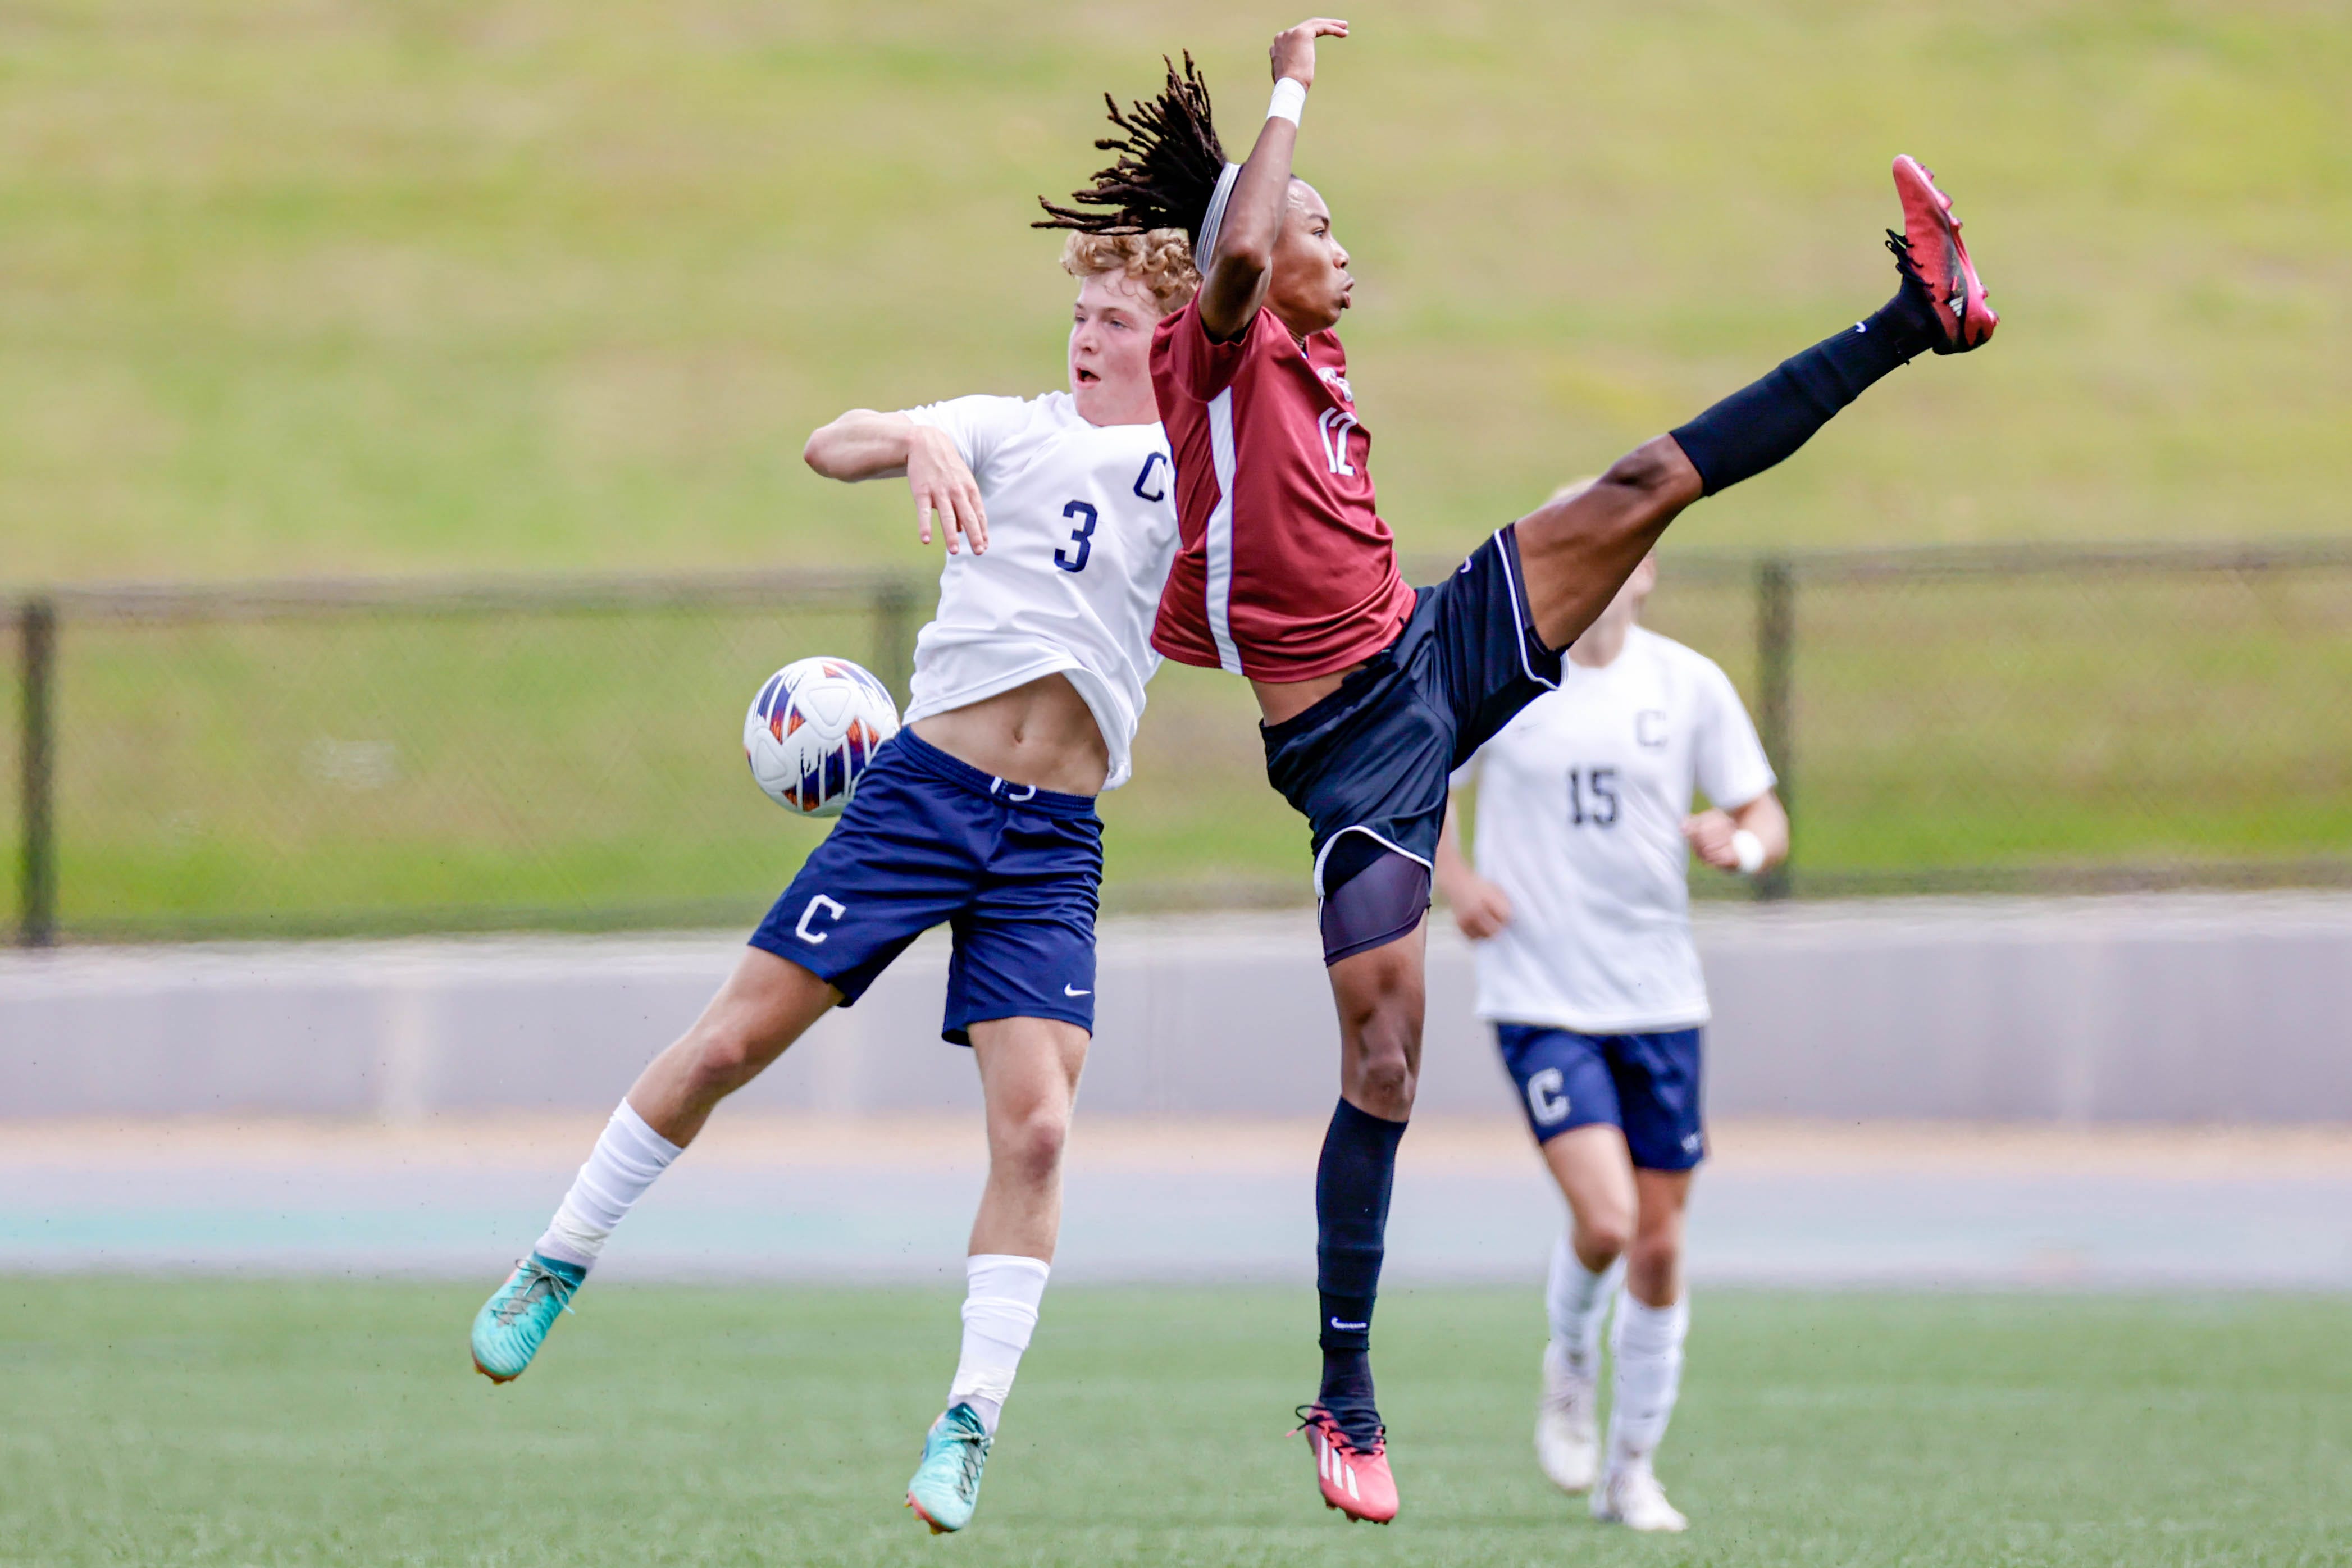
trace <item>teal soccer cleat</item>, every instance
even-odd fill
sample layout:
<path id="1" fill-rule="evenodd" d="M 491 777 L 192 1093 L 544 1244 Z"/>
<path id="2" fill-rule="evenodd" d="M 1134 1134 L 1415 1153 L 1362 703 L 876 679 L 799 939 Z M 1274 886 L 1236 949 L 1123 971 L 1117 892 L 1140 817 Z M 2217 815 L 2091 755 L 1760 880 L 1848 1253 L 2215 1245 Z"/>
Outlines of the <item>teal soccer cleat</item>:
<path id="1" fill-rule="evenodd" d="M 968 1404 L 958 1404 L 946 1412 L 934 1425 L 926 1437 L 922 1459 L 908 1489 L 907 1502 L 936 1534 L 960 1531 L 968 1525 L 975 1510 L 982 1470 L 992 1442 L 977 1415 Z"/>
<path id="2" fill-rule="evenodd" d="M 476 1369 L 497 1384 L 512 1381 L 526 1370 L 554 1323 L 584 1280 L 586 1269 L 534 1252 L 518 1263 L 513 1273 L 478 1311 L 471 1330 L 472 1357 Z"/>

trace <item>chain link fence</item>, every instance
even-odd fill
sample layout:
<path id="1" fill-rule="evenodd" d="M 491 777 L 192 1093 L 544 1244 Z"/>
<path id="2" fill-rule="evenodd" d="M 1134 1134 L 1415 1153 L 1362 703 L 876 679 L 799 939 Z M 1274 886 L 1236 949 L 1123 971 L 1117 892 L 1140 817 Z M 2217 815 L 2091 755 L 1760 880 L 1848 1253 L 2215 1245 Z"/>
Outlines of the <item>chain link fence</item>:
<path id="1" fill-rule="evenodd" d="M 1718 658 L 1750 700 L 1798 824 L 1786 889 L 1805 895 L 1953 891 L 2087 891 L 2191 886 L 2342 885 L 2352 880 L 2352 544 L 2158 548 L 1966 548 L 1820 552 L 1751 561 L 1667 556 L 1648 623 Z"/>
<path id="2" fill-rule="evenodd" d="M 0 613 L 16 652 L 17 700 L 0 709 L 17 775 L 0 828 L 16 847 L 20 942 L 743 923 L 763 908 L 825 829 L 776 810 L 748 780 L 738 746 L 742 709 L 769 671 L 819 651 L 863 660 L 902 695 L 931 584 L 911 574 L 808 573 L 547 581 L 71 589 L 12 595 Z M 1647 623 L 1717 658 L 1745 694 L 1783 780 L 1797 830 L 1790 866 L 1758 885 L 1696 873 L 1699 891 L 1727 896 L 2352 883 L 2352 544 L 2168 549 L 1951 549 L 1748 556 L 1667 552 Z M 1106 798 L 1110 908 L 1195 908 L 1306 899 L 1305 829 L 1267 786 L 1244 683 L 1171 665 L 1154 683 L 1131 785 Z M 1452 563 L 1418 562 L 1415 580 L 1433 580 Z"/>

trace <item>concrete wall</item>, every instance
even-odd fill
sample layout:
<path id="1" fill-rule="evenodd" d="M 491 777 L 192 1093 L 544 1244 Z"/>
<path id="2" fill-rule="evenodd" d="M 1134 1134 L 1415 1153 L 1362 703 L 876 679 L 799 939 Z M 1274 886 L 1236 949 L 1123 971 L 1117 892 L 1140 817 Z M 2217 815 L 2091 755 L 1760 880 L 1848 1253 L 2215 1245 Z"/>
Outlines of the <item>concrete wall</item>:
<path id="1" fill-rule="evenodd" d="M 2352 1121 L 2352 897 L 2179 895 L 2105 900 L 1893 901 L 1703 911 L 1698 927 L 1718 1015 L 1710 1037 L 1710 1109 L 1719 1114 L 2105 1121 Z M 421 1117 L 431 1112 L 591 1108 L 613 1104 L 642 1062 L 692 1018 L 735 958 L 738 936 L 464 940 L 73 951 L 0 956 L 0 1117 L 271 1112 Z M 1335 1094 L 1336 1034 L 1308 913 L 1107 921 L 1098 988 L 1102 1009 L 1084 1098 L 1093 1114 L 1318 1114 Z M 947 948 L 938 935 L 919 944 L 857 1008 L 831 1016 L 745 1096 L 766 1108 L 846 1112 L 948 1108 L 977 1103 L 968 1061 L 937 1038 Z M 1483 1030 L 1471 1016 L 1472 956 L 1442 921 L 1432 948 L 1423 1110 L 1491 1112 L 1508 1093 Z"/>

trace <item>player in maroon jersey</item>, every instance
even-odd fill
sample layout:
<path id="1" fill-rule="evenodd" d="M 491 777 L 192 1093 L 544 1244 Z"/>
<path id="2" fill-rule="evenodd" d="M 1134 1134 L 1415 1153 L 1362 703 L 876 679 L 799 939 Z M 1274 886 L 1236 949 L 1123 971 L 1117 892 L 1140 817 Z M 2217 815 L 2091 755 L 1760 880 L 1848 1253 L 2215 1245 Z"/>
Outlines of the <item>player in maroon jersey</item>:
<path id="1" fill-rule="evenodd" d="M 1160 322 L 1151 353 L 1155 392 L 1175 459 L 1181 542 L 1152 638 L 1167 658 L 1245 676 L 1259 698 L 1270 780 L 1310 822 L 1325 953 L 1342 1029 L 1342 1091 L 1323 1150 L 1317 1187 L 1323 1388 L 1302 1414 L 1326 1502 L 1357 1519 L 1389 1520 L 1397 1507 L 1369 1364 L 1369 1333 L 1397 1145 L 1412 1102 L 1423 1009 L 1423 921 L 1451 771 L 1559 676 L 1560 660 L 1684 508 L 1784 459 L 1871 384 L 1924 352 L 1965 353 L 1989 340 L 1997 323 L 1942 193 L 1912 159 L 1895 160 L 1906 232 L 1889 235 L 1901 282 L 1888 304 L 1675 429 L 1623 456 L 1598 480 L 1504 527 L 1443 583 L 1416 591 L 1402 582 L 1369 473 L 1370 434 L 1358 418 L 1336 326 L 1353 285 L 1325 202 L 1291 167 L 1318 37 L 1345 37 L 1347 23 L 1317 17 L 1278 35 L 1272 47 L 1275 93 L 1246 162 L 1226 162 L 1205 89 L 1189 58 L 1157 100 L 1112 111 L 1114 164 L 1039 226 L 1118 234 L 1176 227 L 1189 236 L 1204 280 L 1193 302 Z"/>

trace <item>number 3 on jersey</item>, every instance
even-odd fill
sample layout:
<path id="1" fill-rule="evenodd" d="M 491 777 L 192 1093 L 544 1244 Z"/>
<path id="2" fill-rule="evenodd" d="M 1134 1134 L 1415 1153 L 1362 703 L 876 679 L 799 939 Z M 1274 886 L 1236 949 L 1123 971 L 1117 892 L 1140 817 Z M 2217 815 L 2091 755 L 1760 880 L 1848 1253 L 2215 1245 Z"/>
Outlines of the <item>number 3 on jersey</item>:
<path id="1" fill-rule="evenodd" d="M 1061 569 L 1073 574 L 1080 573 L 1086 568 L 1090 553 L 1092 538 L 1097 529 L 1098 519 L 1097 509 L 1087 501 L 1074 500 L 1064 507 L 1062 515 L 1066 519 L 1080 519 L 1069 538 L 1076 546 L 1075 556 L 1070 554 L 1061 546 L 1055 551 L 1055 563 Z"/>

